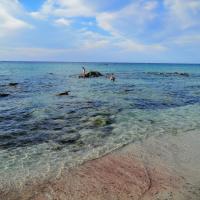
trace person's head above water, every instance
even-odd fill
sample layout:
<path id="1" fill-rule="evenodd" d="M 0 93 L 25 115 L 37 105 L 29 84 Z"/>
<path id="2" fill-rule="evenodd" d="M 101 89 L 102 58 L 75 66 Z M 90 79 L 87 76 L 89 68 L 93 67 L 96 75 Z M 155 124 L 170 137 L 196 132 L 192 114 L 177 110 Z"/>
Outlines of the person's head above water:
<path id="1" fill-rule="evenodd" d="M 115 77 L 113 73 L 112 73 L 110 77 L 111 82 L 112 81 L 115 81 Z"/>

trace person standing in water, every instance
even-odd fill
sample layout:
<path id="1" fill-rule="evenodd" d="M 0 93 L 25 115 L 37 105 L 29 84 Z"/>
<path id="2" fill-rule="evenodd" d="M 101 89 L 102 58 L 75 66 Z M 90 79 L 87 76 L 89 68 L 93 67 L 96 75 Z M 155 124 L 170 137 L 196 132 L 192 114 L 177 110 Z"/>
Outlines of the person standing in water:
<path id="1" fill-rule="evenodd" d="M 83 73 L 84 78 L 86 74 L 86 70 L 84 66 L 81 68 L 84 70 L 82 71 Z"/>

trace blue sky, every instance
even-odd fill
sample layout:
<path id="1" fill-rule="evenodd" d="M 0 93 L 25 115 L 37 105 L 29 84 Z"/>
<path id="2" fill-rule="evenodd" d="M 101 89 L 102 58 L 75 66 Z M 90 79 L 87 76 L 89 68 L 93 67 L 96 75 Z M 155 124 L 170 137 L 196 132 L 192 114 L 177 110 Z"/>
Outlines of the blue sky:
<path id="1" fill-rule="evenodd" d="M 24 0 L 0 0 L 0 60 L 13 60 L 68 61 L 92 61 L 137 62 L 159 62 L 200 63 L 200 0 L 108 0 Z"/>

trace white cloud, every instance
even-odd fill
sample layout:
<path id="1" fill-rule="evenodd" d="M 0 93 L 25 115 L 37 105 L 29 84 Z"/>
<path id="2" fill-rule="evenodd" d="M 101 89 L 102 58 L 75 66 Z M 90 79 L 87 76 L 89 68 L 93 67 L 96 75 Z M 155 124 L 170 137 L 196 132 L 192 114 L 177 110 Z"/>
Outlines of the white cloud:
<path id="1" fill-rule="evenodd" d="M 84 49 L 93 49 L 102 48 L 109 44 L 109 38 L 105 36 L 103 36 L 97 33 L 90 31 L 82 31 L 82 33 L 81 33 L 83 37 L 82 42 L 81 48 Z"/>
<path id="2" fill-rule="evenodd" d="M 151 0 L 147 2 L 143 1 L 136 1 L 130 4 L 118 11 L 112 12 L 103 13 L 99 13 L 97 16 L 97 22 L 100 27 L 105 30 L 109 32 L 113 35 L 119 35 L 123 34 L 128 35 L 134 35 L 134 33 L 138 33 L 139 32 L 150 22 L 156 17 L 156 15 L 154 11 L 155 10 L 157 6 L 157 2 L 153 0 Z"/>
<path id="3" fill-rule="evenodd" d="M 62 18 L 58 18 L 60 19 L 57 19 L 54 21 L 55 25 L 62 26 L 69 26 L 72 22 L 73 21 L 68 19 Z"/>
<path id="4" fill-rule="evenodd" d="M 34 35 L 30 32 L 30 38 L 39 41 L 45 41 L 37 44 L 39 46 L 44 48 L 18 48 L 18 50 L 27 53 L 27 57 L 34 58 L 43 56 L 45 58 L 49 55 L 55 56 L 64 55 L 72 51 L 74 56 L 79 52 L 79 57 L 85 53 L 90 57 L 95 51 L 103 55 L 114 54 L 117 52 L 126 55 L 139 55 L 155 53 L 160 54 L 164 51 L 169 52 L 170 47 L 172 52 L 175 46 L 186 48 L 190 44 L 199 44 L 200 16 L 200 0 L 130 0 L 127 4 L 123 2 L 123 6 L 120 8 L 105 0 L 98 1 L 80 0 L 46 0 L 37 11 L 29 13 L 32 17 L 40 19 L 47 19 L 41 23 L 37 20 L 31 18 L 32 22 L 38 27 Z M 32 27 L 25 20 L 26 13 L 21 6 L 18 0 L 0 0 L 0 36 L 4 36 L 13 32 Z M 46 28 L 54 35 L 56 36 L 54 40 L 50 40 L 45 34 L 39 34 L 45 32 Z M 24 41 L 22 36 L 20 39 L 25 46 L 32 46 L 32 41 L 28 41 L 27 36 Z M 14 44 L 3 42 L 4 46 L 15 46 L 21 42 Z M 106 10 L 103 10 L 101 5 L 106 3 Z M 53 48 L 51 49 L 45 48 L 47 46 Z M 63 47 L 70 49 L 61 49 Z M 53 49 L 55 47 L 59 49 Z"/>
<path id="5" fill-rule="evenodd" d="M 152 11 L 153 10 L 158 6 L 158 2 L 155 0 L 150 0 L 152 1 L 145 2 L 144 5 L 144 10 L 148 10 Z"/>
<path id="6" fill-rule="evenodd" d="M 94 16 L 95 14 L 92 8 L 86 3 L 82 0 L 46 0 L 39 11 L 33 12 L 31 14 L 33 17 L 38 18 L 48 18 L 49 16 L 62 17 L 76 17 L 80 16 L 83 17 Z"/>
<path id="7" fill-rule="evenodd" d="M 0 3 L 0 35 L 1 37 L 9 35 L 14 33 L 14 31 L 23 30 L 21 29 L 28 28 L 32 28 L 32 26 L 27 23 L 19 18 L 17 18 L 23 14 L 23 12 L 24 12 L 19 3 L 17 0 L 1 0 Z"/>
<path id="8" fill-rule="evenodd" d="M 154 0 L 148 1 L 142 1 L 137 0 L 118 11 L 112 12 L 106 12 L 97 14 L 97 20 L 98 26 L 105 30 L 109 32 L 113 39 L 110 41 L 111 45 L 115 47 L 124 51 L 135 52 L 144 52 L 153 51 L 157 52 L 166 50 L 166 47 L 162 44 L 157 43 L 147 44 L 146 45 L 144 41 L 140 41 L 139 37 L 141 33 L 145 32 L 146 26 L 154 20 L 157 16 L 155 10 L 158 6 L 158 2 Z"/>
<path id="9" fill-rule="evenodd" d="M 84 49 L 96 49 L 105 47 L 109 42 L 110 41 L 106 40 L 100 39 L 102 40 L 92 40 L 94 41 L 90 40 L 85 40 L 82 47 Z"/>
<path id="10" fill-rule="evenodd" d="M 25 47 L 17 47 L 15 48 L 4 48 L 0 49 L 0 60 L 39 60 L 54 60 L 59 56 L 63 57 L 69 53 L 74 51 L 71 49 L 57 49 L 43 48 L 39 48 L 29 47 L 31 48 Z M 11 50 L 12 51 L 16 52 L 14 54 L 10 54 Z"/>
<path id="11" fill-rule="evenodd" d="M 174 24 L 175 24 L 175 26 L 185 29 L 190 28 L 194 26 L 199 25 L 200 17 L 200 1 L 198 0 L 166 0 L 164 1 L 166 9 L 168 9 L 169 13 L 168 12 L 169 23 Z"/>
<path id="12" fill-rule="evenodd" d="M 166 49 L 167 48 L 160 44 L 148 44 L 150 45 L 140 43 L 129 39 L 124 38 L 124 39 L 121 40 L 123 41 L 118 42 L 116 45 L 123 49 L 123 51 L 140 52 L 152 52 L 165 51 Z"/>
<path id="13" fill-rule="evenodd" d="M 96 24 L 94 22 L 90 21 L 88 22 L 82 22 L 81 24 L 84 26 L 94 26 Z"/>
<path id="14" fill-rule="evenodd" d="M 96 19 L 98 26 L 111 34 L 113 36 L 106 36 L 90 31 L 84 31 L 80 32 L 80 35 L 77 40 L 81 48 L 90 49 L 97 48 L 103 48 L 109 45 L 115 48 L 122 48 L 128 50 L 134 51 L 138 50 L 140 51 L 144 51 L 148 49 L 149 45 L 141 44 L 134 39 L 126 35 L 126 28 L 127 32 L 141 28 L 148 22 L 154 19 L 155 15 L 154 10 L 157 6 L 157 2 L 155 0 L 145 1 L 137 1 L 130 4 L 118 11 L 112 12 L 97 12 L 93 6 L 87 4 L 85 0 L 76 0 L 72 1 L 66 0 L 47 0 L 42 6 L 40 10 L 31 14 L 35 17 L 42 18 L 47 18 L 51 16 L 60 18 L 55 20 L 54 23 L 61 25 L 70 25 L 70 20 L 76 17 L 92 17 Z M 161 49 L 158 45 L 154 45 L 154 49 Z M 126 49 L 124 45 L 128 45 Z"/>
<path id="15" fill-rule="evenodd" d="M 171 38 L 171 43 L 177 44 L 181 46 L 190 45 L 200 44 L 200 35 L 198 34 L 195 34 L 191 35 L 185 35 L 173 38 L 172 40 Z"/>
<path id="16" fill-rule="evenodd" d="M 116 31 L 112 24 L 113 22 L 113 21 L 117 20 L 117 16 L 116 13 L 101 13 L 99 14 L 98 14 L 96 19 L 97 19 L 98 26 L 107 31 L 113 35 L 117 35 L 116 34 L 118 35 L 117 30 Z"/>
<path id="17" fill-rule="evenodd" d="M 104 36 L 100 34 L 91 31 L 83 30 L 79 34 L 81 38 L 80 42 L 81 44 L 79 48 L 83 49 L 102 49 L 109 48 L 122 51 L 125 52 L 161 52 L 166 50 L 167 49 L 164 45 L 160 44 L 145 44 L 138 41 L 121 36 L 117 35 L 113 36 Z"/>
<path id="18" fill-rule="evenodd" d="M 142 0 L 134 1 L 123 8 L 117 11 L 113 12 L 104 12 L 96 11 L 95 7 L 89 5 L 83 0 L 76 0 L 72 1 L 66 0 L 46 0 L 39 11 L 32 13 L 32 16 L 40 18 L 47 18 L 51 16 L 55 18 L 60 17 L 59 19 L 54 19 L 54 23 L 58 25 L 64 25 L 69 26 L 71 23 L 71 19 L 76 20 L 75 16 L 76 17 L 92 17 L 96 20 L 97 26 L 106 31 L 110 33 L 110 36 L 106 36 L 96 32 L 90 31 L 85 30 L 80 32 L 75 31 L 74 34 L 80 34 L 76 39 L 76 43 L 82 49 L 99 49 L 111 46 L 118 49 L 122 49 L 128 51 L 147 51 L 151 48 L 156 51 L 162 51 L 165 49 L 162 45 L 156 44 L 145 44 L 137 39 L 137 34 L 143 30 L 147 24 L 153 20 L 156 16 L 155 12 L 154 12 L 158 5 L 157 1 L 153 0 L 146 1 Z"/>

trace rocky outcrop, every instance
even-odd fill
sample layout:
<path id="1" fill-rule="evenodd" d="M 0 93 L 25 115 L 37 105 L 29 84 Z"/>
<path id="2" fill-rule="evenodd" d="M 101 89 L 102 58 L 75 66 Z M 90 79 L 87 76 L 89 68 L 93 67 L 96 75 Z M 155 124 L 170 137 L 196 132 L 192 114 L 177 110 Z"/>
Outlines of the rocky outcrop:
<path id="1" fill-rule="evenodd" d="M 83 74 L 78 76 L 80 77 L 78 78 L 91 78 L 104 76 L 99 72 L 97 71 L 90 71 L 91 72 L 87 72 L 84 76 Z"/>
<path id="2" fill-rule="evenodd" d="M 189 77 L 189 74 L 187 73 L 183 73 L 175 72 L 174 75 L 183 76 Z"/>

